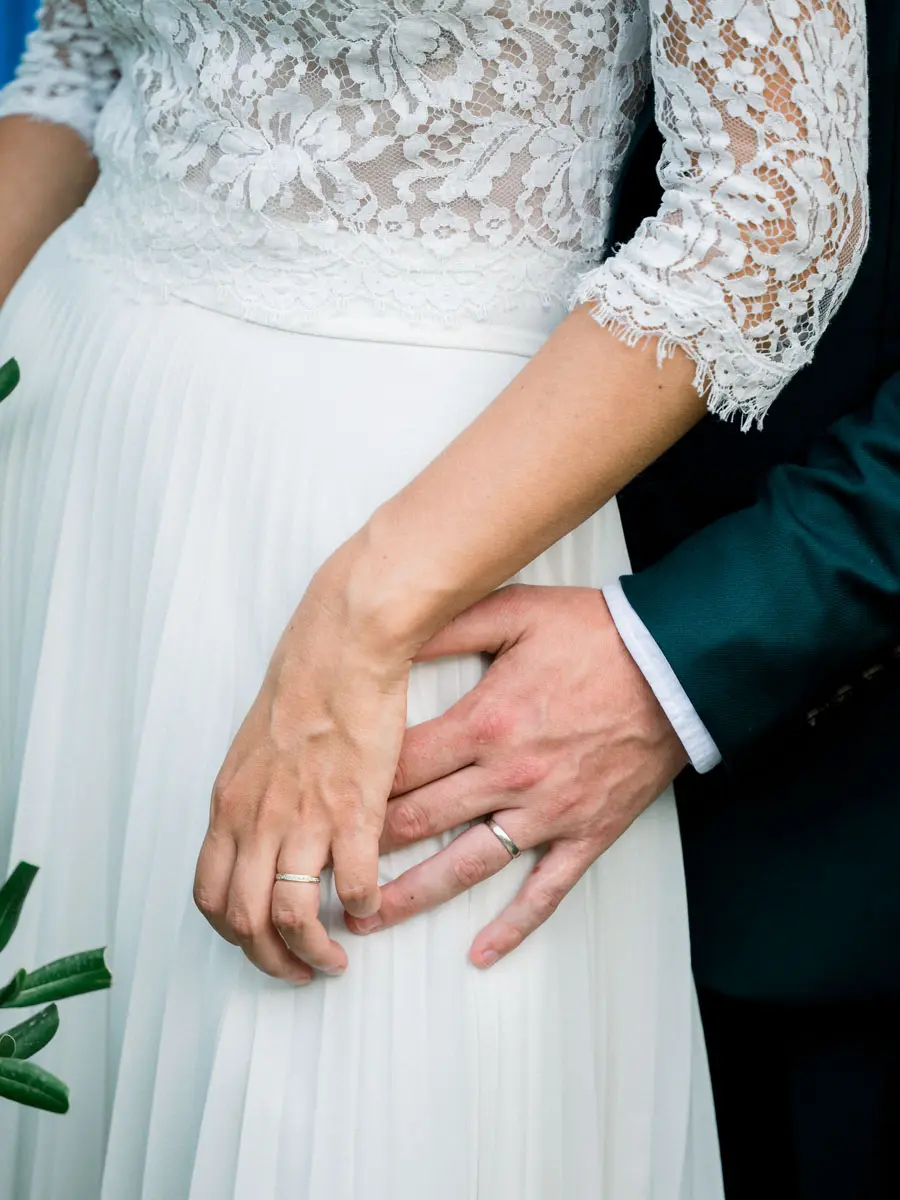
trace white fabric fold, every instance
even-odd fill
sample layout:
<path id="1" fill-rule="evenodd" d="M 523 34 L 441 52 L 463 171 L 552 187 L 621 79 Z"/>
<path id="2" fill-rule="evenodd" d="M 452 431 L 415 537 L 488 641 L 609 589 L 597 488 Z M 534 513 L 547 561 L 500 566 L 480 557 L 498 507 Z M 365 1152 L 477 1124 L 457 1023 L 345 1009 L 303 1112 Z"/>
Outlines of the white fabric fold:
<path id="1" fill-rule="evenodd" d="M 63 1121 L 0 1106 L 0 1195 L 25 1200 L 519 1200 L 717 1200 L 722 1189 L 702 1038 L 696 1021 L 678 824 L 672 794 L 664 795 L 589 872 L 553 917 L 521 950 L 485 974 L 466 960 L 473 937 L 512 898 L 536 858 L 528 852 L 486 884 L 401 928 L 360 940 L 345 933 L 334 893 L 324 892 L 329 924 L 349 947 L 350 972 L 297 991 L 260 975 L 215 935 L 192 905 L 191 884 L 213 780 L 282 629 L 312 573 L 329 553 L 473 419 L 523 366 L 517 355 L 284 333 L 176 301 L 139 303 L 110 289 L 106 273 L 70 258 L 67 225 L 42 249 L 0 313 L 0 358 L 18 356 L 23 384 L 0 408 L 0 851 L 42 867 L 8 957 L 29 965 L 91 945 L 108 944 L 114 988 L 63 1005 L 61 1032 L 40 1059 L 71 1085 L 72 1111 Z M 629 568 L 617 511 L 611 504 L 522 573 L 528 582 L 599 586 Z M 473 657 L 421 665 L 410 682 L 409 719 L 421 722 L 445 709 L 480 679 L 481 660 Z M 385 880 L 447 840 L 383 858 Z"/>

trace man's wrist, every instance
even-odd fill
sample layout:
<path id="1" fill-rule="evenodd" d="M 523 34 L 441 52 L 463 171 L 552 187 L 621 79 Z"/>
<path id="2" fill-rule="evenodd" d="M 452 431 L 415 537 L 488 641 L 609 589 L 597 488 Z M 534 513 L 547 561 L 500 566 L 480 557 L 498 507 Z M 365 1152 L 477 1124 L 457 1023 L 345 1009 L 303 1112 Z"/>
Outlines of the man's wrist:
<path id="1" fill-rule="evenodd" d="M 691 764 L 698 773 L 707 773 L 721 762 L 721 755 L 712 738 L 661 650 L 629 602 L 622 589 L 620 581 L 616 580 L 602 589 L 612 619 L 625 646 L 643 675 L 682 744 Z"/>

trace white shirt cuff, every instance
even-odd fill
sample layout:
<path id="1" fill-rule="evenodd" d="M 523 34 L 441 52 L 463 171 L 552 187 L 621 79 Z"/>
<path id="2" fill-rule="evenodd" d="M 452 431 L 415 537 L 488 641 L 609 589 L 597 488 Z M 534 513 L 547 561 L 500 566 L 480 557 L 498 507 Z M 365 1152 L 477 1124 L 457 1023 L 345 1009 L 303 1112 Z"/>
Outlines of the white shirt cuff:
<path id="1" fill-rule="evenodd" d="M 621 585 L 621 581 L 617 579 L 602 589 L 610 613 L 624 644 L 641 671 L 680 740 L 694 769 L 699 773 L 707 773 L 721 762 L 721 755 L 713 740 L 660 648 L 626 597 Z"/>

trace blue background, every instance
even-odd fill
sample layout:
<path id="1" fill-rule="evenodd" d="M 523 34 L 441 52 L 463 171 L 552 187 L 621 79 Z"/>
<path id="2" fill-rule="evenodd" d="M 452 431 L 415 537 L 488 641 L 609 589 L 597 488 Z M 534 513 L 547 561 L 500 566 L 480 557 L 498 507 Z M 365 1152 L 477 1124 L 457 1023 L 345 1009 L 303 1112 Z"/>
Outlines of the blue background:
<path id="1" fill-rule="evenodd" d="M 12 75 L 21 52 L 25 36 L 33 26 L 38 0 L 0 0 L 0 86 L 8 80 Z"/>

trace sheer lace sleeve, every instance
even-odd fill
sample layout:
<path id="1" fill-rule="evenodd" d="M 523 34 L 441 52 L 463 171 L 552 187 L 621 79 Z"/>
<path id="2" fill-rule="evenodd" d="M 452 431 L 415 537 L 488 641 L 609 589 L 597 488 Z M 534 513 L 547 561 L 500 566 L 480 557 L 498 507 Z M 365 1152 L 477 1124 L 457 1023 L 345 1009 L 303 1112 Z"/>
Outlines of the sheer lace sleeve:
<path id="1" fill-rule="evenodd" d="M 660 358 L 680 345 L 697 364 L 696 383 L 712 410 L 726 417 L 739 413 L 745 428 L 761 419 L 782 387 L 812 356 L 815 345 L 851 284 L 867 241 L 867 85 L 864 0 L 649 0 L 657 119 L 666 143 L 658 172 L 665 191 L 659 214 L 643 223 L 632 240 L 579 280 L 572 302 L 592 301 L 594 318 L 635 344 L 645 337 L 657 338 Z"/>
<path id="2" fill-rule="evenodd" d="M 14 80 L 0 92 L 0 116 L 23 114 L 70 126 L 91 143 L 97 117 L 117 81 L 118 72 L 111 54 L 93 28 L 83 0 L 46 0 L 39 11 L 37 30 L 31 34 Z"/>

